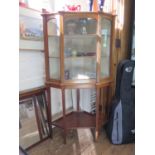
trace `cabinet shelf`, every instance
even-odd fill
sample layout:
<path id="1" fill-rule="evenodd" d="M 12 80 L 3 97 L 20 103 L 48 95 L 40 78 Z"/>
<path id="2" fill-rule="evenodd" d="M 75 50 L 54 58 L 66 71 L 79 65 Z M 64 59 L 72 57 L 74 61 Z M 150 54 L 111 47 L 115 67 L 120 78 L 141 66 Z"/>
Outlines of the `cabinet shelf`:
<path id="1" fill-rule="evenodd" d="M 54 56 L 50 56 L 47 58 L 53 58 L 60 59 L 60 57 Z"/>
<path id="2" fill-rule="evenodd" d="M 65 57 L 65 59 L 81 59 L 82 58 L 84 59 L 87 58 L 85 59 L 90 58 L 96 58 L 96 56 L 71 56 L 69 57 Z M 49 56 L 49 58 L 53 58 L 60 59 L 60 57 L 53 56 Z"/>
<path id="3" fill-rule="evenodd" d="M 58 35 L 48 35 L 48 37 L 61 37 Z"/>
<path id="4" fill-rule="evenodd" d="M 81 58 L 85 59 L 86 57 L 86 59 L 91 58 L 96 58 L 96 56 L 72 56 L 70 57 L 65 57 L 65 59 L 81 59 Z"/>
<path id="5" fill-rule="evenodd" d="M 83 34 L 85 35 L 81 34 L 75 34 L 71 35 L 65 35 L 63 36 L 67 39 L 72 38 L 91 38 L 89 37 L 93 38 L 91 37 L 97 37 L 97 34 Z"/>
<path id="6" fill-rule="evenodd" d="M 71 35 L 65 35 L 63 36 L 67 39 L 72 38 L 85 38 L 96 37 L 99 35 L 95 34 L 73 34 Z M 61 37 L 58 35 L 48 35 L 48 37 Z"/>
<path id="7" fill-rule="evenodd" d="M 87 112 L 72 112 L 68 114 L 65 117 L 65 125 L 64 122 L 63 118 L 61 118 L 53 122 L 52 121 L 52 125 L 56 126 L 63 129 L 65 126 L 67 129 L 82 128 L 95 128 L 95 122 L 96 124 L 95 118 L 97 117 L 93 114 L 91 114 Z"/>

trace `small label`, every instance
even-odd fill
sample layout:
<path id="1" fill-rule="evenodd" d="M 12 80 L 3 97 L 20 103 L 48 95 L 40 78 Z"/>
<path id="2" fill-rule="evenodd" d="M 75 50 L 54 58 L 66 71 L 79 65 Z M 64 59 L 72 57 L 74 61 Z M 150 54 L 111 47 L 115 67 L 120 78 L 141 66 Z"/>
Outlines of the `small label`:
<path id="1" fill-rule="evenodd" d="M 131 72 L 132 71 L 132 67 L 128 67 L 124 70 L 127 72 Z"/>
<path id="2" fill-rule="evenodd" d="M 135 134 L 135 129 L 131 130 L 131 133 L 134 134 Z"/>

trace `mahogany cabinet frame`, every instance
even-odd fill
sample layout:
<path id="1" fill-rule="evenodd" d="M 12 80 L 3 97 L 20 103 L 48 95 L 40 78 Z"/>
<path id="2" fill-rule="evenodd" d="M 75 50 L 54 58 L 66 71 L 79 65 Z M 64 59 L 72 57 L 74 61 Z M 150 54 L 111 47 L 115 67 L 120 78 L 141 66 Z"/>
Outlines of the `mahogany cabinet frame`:
<path id="1" fill-rule="evenodd" d="M 99 133 L 101 127 L 100 125 L 100 121 L 99 104 L 101 101 L 101 89 L 107 87 L 108 89 L 108 94 L 107 92 L 108 101 L 106 102 L 110 102 L 111 93 L 112 93 L 111 89 L 113 81 L 113 65 L 114 43 L 115 21 L 115 15 L 110 14 L 101 12 L 66 12 L 60 11 L 62 12 L 54 13 L 42 13 L 43 19 L 44 36 L 45 58 L 46 81 L 45 83 L 46 85 L 50 90 L 50 87 L 57 88 L 61 90 L 62 94 L 62 98 L 63 116 L 61 119 L 63 120 L 63 123 L 59 119 L 57 122 L 53 122 L 51 117 L 51 120 L 50 118 L 51 124 L 52 125 L 58 124 L 56 125 L 63 129 L 64 137 L 64 143 L 66 143 L 66 138 L 67 130 L 71 127 L 67 127 L 66 119 L 70 118 L 69 117 L 66 113 L 65 98 L 65 89 L 77 89 L 77 91 L 78 101 L 79 103 L 79 89 L 88 88 L 95 88 L 96 90 L 96 108 L 95 123 L 93 127 L 96 130 L 95 135 L 96 139 L 98 139 Z M 84 17 L 95 18 L 97 21 L 97 34 L 96 32 L 97 37 L 96 66 L 96 79 L 80 80 L 82 81 L 74 80 L 65 80 L 64 77 L 64 61 L 65 57 L 64 56 L 64 19 L 67 17 L 73 17 L 77 18 L 80 17 L 80 18 Z M 48 39 L 47 24 L 50 19 L 54 18 L 55 15 L 60 15 L 60 45 L 60 75 L 60 79 L 58 80 L 50 79 L 49 72 L 49 62 Z M 110 49 L 110 73 L 109 77 L 105 78 L 102 79 L 100 74 L 101 62 L 101 35 L 99 31 L 101 25 L 99 24 L 101 20 L 101 17 L 103 17 L 110 20 L 112 24 L 111 27 Z M 79 104 L 78 102 L 77 104 L 77 111 L 79 111 Z M 83 126 L 78 126 L 74 128 L 82 127 Z M 106 118 L 104 122 L 106 122 Z M 63 126 L 59 126 L 61 125 L 63 124 Z M 59 122 L 60 124 L 57 123 Z"/>

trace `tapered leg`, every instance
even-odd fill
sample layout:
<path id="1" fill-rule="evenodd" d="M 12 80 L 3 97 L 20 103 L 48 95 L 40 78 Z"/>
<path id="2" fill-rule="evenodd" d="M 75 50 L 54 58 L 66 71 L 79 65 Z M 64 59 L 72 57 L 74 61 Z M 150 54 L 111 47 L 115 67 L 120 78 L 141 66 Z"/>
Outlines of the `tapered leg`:
<path id="1" fill-rule="evenodd" d="M 107 119 L 109 119 L 110 105 L 112 97 L 112 85 L 109 85 L 107 88 Z"/>
<path id="2" fill-rule="evenodd" d="M 51 109 L 52 105 L 51 107 L 51 92 L 50 88 L 47 88 L 47 111 L 48 121 L 49 129 L 50 137 L 53 138 L 53 132 L 51 124 L 52 120 L 52 116 Z M 46 97 L 45 98 L 46 100 Z"/>
<path id="3" fill-rule="evenodd" d="M 68 143 L 67 142 L 67 133 L 65 129 L 63 131 L 63 136 L 64 144 Z"/>
<path id="4" fill-rule="evenodd" d="M 77 110 L 79 113 L 80 109 L 80 89 L 77 89 L 77 93 L 76 91 L 77 95 Z"/>
<path id="5" fill-rule="evenodd" d="M 100 88 L 96 88 L 96 126 L 95 139 L 98 140 L 99 134 L 99 102 L 100 92 Z"/>
<path id="6" fill-rule="evenodd" d="M 96 140 L 95 133 L 94 135 L 95 131 L 95 128 L 91 128 L 91 130 L 90 128 L 93 138 L 94 143 Z"/>
<path id="7" fill-rule="evenodd" d="M 66 138 L 67 132 L 66 125 L 66 121 L 65 116 L 66 118 L 66 112 L 65 99 L 65 90 L 66 89 L 62 88 L 62 104 L 63 116 L 64 130 L 63 130 L 64 144 L 66 144 Z"/>

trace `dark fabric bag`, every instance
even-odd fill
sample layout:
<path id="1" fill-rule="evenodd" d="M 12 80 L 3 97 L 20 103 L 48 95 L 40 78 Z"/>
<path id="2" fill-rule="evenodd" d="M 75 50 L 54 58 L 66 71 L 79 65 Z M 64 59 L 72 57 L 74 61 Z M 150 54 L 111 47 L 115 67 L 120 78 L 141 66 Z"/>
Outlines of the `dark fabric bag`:
<path id="1" fill-rule="evenodd" d="M 120 62 L 117 68 L 116 87 L 115 95 L 115 99 L 112 102 L 112 104 L 109 116 L 109 120 L 106 127 L 107 134 L 110 140 L 113 144 L 122 144 L 127 143 L 134 142 L 135 136 L 134 129 L 135 131 L 135 98 L 135 94 L 134 90 L 135 88 L 131 86 L 132 82 L 133 73 L 135 65 L 135 62 L 132 60 L 124 60 Z"/>

